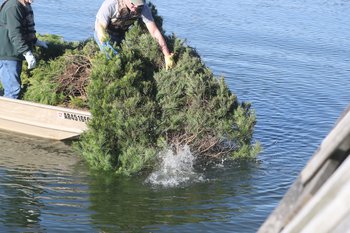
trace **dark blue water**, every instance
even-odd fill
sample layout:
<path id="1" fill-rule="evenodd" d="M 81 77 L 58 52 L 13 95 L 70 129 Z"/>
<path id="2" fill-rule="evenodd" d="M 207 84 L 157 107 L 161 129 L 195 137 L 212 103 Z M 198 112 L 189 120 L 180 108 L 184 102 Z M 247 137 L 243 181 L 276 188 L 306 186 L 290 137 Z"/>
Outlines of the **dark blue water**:
<path id="1" fill-rule="evenodd" d="M 90 171 L 78 155 L 74 154 L 67 145 L 0 132 L 0 199 L 0 232 L 53 232 L 57 231 L 84 232 L 255 232 L 275 207 L 350 101 L 350 0 L 298 0 L 194 1 L 163 1 L 157 0 L 153 2 L 164 19 L 164 27 L 167 33 L 174 33 L 196 49 L 215 74 L 224 76 L 230 88 L 241 101 L 250 101 L 256 112 L 258 121 L 254 137 L 261 142 L 264 149 L 256 162 L 237 162 L 209 168 L 204 171 L 193 170 L 197 176 L 190 176 L 187 182 L 171 186 L 156 186 L 146 181 L 148 177 L 118 178 Z M 62 35 L 67 40 L 83 40 L 92 36 L 94 17 L 102 1 L 35 0 L 34 7 L 38 32 Z"/>

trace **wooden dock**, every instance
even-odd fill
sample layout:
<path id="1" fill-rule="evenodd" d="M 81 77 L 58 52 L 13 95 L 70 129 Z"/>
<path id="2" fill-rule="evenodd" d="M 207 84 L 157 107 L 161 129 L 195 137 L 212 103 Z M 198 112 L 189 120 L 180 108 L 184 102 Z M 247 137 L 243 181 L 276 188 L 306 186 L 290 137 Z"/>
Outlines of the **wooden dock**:
<path id="1" fill-rule="evenodd" d="M 341 233 L 350 232 L 350 132 L 350 106 L 342 115 L 334 127 L 321 144 L 281 201 L 277 207 L 271 214 L 259 229 L 258 233 L 326 233 L 326 232 Z"/>

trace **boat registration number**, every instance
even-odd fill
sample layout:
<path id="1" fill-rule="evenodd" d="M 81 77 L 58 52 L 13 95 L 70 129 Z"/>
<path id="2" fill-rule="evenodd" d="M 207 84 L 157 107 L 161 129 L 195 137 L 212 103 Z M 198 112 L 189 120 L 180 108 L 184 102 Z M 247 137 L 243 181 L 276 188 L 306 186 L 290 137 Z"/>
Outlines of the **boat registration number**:
<path id="1" fill-rule="evenodd" d="M 87 122 L 91 119 L 90 118 L 89 116 L 77 114 L 64 112 L 58 112 L 58 117 L 62 119 L 77 121 L 82 122 Z"/>

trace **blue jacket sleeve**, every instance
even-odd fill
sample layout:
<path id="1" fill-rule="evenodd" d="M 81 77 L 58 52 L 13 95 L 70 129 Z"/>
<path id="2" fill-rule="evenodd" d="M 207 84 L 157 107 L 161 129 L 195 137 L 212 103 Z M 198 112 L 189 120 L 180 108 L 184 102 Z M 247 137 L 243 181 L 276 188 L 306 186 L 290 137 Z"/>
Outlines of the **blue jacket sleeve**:
<path id="1" fill-rule="evenodd" d="M 25 14 L 25 10 L 14 6 L 9 8 L 6 15 L 7 15 L 7 26 L 9 39 L 13 45 L 18 54 L 22 54 L 27 51 L 31 49 L 30 48 L 28 44 L 24 39 L 22 34 L 23 32 L 23 28 L 22 23 L 24 20 Z"/>

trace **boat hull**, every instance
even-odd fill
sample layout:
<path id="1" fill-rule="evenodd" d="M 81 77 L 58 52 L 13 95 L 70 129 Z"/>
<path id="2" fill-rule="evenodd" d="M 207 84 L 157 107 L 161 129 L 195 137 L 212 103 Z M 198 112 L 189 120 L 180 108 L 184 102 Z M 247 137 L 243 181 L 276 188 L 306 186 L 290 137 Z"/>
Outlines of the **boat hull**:
<path id="1" fill-rule="evenodd" d="M 45 138 L 59 140 L 70 139 L 78 137 L 81 133 L 87 129 L 87 123 L 91 117 L 90 113 L 86 111 L 77 110 L 66 108 L 34 103 L 21 100 L 17 100 L 0 97 L 0 129 Z"/>

